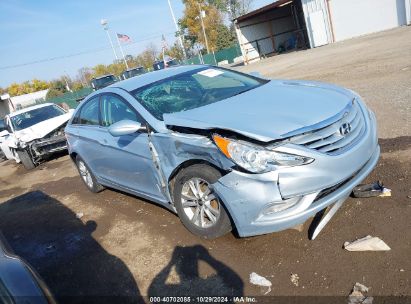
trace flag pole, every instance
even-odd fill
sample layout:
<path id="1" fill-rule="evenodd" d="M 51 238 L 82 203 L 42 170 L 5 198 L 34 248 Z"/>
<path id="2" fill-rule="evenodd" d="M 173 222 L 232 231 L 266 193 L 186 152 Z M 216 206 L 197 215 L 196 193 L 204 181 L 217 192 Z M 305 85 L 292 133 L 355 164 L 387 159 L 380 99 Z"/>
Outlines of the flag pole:
<path id="1" fill-rule="evenodd" d="M 170 0 L 168 0 L 168 3 L 172 18 L 176 29 L 176 33 L 178 33 L 178 39 L 182 49 L 184 57 L 184 59 L 187 59 L 187 56 L 186 51 L 184 45 L 183 39 L 176 21 L 173 9 L 171 5 L 171 4 Z"/>
<path id="2" fill-rule="evenodd" d="M 122 54 L 124 62 L 126 66 L 127 71 L 129 69 L 127 61 L 126 61 L 122 46 L 121 45 L 118 35 L 118 33 L 116 33 L 117 41 L 120 48 L 120 50 Z"/>

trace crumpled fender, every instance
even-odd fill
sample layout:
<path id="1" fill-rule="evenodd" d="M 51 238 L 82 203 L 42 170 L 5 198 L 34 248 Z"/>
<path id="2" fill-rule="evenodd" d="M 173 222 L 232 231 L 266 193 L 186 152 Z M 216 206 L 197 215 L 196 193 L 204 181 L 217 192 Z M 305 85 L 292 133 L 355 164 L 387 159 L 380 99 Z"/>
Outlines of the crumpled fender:
<path id="1" fill-rule="evenodd" d="M 150 137 L 159 154 L 158 154 L 161 164 L 161 168 L 164 174 L 165 178 L 169 179 L 176 168 L 186 161 L 199 160 L 203 160 L 212 164 L 224 170 L 227 170 L 233 167 L 234 163 L 222 154 L 211 140 L 205 136 L 189 134 L 174 133 L 170 134 L 155 133 Z M 167 150 L 167 154 L 163 152 Z"/>
<path id="2" fill-rule="evenodd" d="M 7 137 L 6 137 L 5 141 L 4 141 L 9 148 L 14 148 L 15 150 L 18 146 L 18 142 L 19 142 L 17 138 L 16 138 L 14 134 L 11 134 Z"/>

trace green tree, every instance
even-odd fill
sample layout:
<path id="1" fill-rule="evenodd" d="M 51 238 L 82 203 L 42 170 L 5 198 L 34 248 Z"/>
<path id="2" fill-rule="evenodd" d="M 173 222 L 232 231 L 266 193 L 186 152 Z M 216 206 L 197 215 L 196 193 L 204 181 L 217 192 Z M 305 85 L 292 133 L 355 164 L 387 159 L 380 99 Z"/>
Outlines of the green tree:
<path id="1" fill-rule="evenodd" d="M 218 34 L 216 44 L 216 51 L 226 48 L 228 48 L 236 44 L 237 40 L 236 36 L 233 33 L 228 27 L 222 24 L 220 24 L 217 28 L 217 32 Z"/>
<path id="2" fill-rule="evenodd" d="M 173 46 L 165 51 L 165 54 L 171 57 L 179 60 L 183 60 L 184 58 L 184 54 L 182 49 L 178 42 L 176 41 Z"/>
<path id="3" fill-rule="evenodd" d="M 103 64 L 99 64 L 94 67 L 93 68 L 93 77 L 99 77 L 104 75 L 109 74 L 109 71 L 107 66 Z"/>
<path id="4" fill-rule="evenodd" d="M 10 96 L 17 96 L 22 94 L 22 92 L 20 84 L 14 83 L 12 83 L 8 88 L 7 90 Z"/>
<path id="5" fill-rule="evenodd" d="M 247 13 L 251 10 L 252 2 L 255 0 L 209 0 L 210 4 L 215 6 L 219 11 L 225 14 L 227 14 L 229 19 L 232 20 L 238 17 Z"/>
<path id="6" fill-rule="evenodd" d="M 204 11 L 205 15 L 203 19 L 207 39 L 210 50 L 217 50 L 216 44 L 218 35 L 217 28 L 224 23 L 221 13 L 215 6 L 204 0 L 183 0 L 185 7 L 183 17 L 179 21 L 181 31 L 187 40 L 191 41 L 192 47 L 197 42 L 201 43 L 205 47 L 206 45 L 200 18 L 200 11 Z"/>
<path id="7" fill-rule="evenodd" d="M 45 81 L 39 80 L 37 79 L 33 79 L 32 82 L 32 87 L 35 93 L 36 92 L 42 90 L 48 89 L 49 88 L 49 84 Z"/>
<path id="8" fill-rule="evenodd" d="M 64 94 L 63 92 L 55 88 L 51 88 L 47 93 L 46 98 L 46 100 L 52 98 L 60 96 Z"/>
<path id="9" fill-rule="evenodd" d="M 60 96 L 67 92 L 67 87 L 65 79 L 64 81 L 64 77 L 63 75 L 60 79 L 56 79 L 51 81 L 49 84 L 50 89 L 49 90 L 46 96 L 46 99 L 54 98 L 55 97 Z"/>

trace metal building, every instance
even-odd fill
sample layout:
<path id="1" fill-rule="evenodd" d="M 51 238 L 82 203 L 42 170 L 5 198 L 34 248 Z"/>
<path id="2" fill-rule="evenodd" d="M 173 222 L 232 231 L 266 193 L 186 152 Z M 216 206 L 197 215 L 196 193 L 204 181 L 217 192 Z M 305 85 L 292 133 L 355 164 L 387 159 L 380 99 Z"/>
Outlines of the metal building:
<path id="1" fill-rule="evenodd" d="M 312 48 L 362 35 L 380 31 L 404 25 L 411 24 L 411 0 L 279 0 L 242 16 L 238 17 L 235 21 L 237 35 L 245 63 L 256 61 L 263 57 L 293 49 Z"/>

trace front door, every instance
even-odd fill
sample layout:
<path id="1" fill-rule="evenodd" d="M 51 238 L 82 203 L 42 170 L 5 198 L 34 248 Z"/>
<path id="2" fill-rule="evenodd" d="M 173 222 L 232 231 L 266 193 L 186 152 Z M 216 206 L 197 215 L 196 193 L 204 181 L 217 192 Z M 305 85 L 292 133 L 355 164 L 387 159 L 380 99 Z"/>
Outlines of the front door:
<path id="1" fill-rule="evenodd" d="M 144 125 L 145 123 L 139 114 L 121 97 L 115 94 L 109 94 L 101 95 L 101 120 L 104 131 L 100 140 L 101 151 L 104 155 L 105 161 L 98 166 L 104 169 L 101 172 L 101 177 L 114 184 L 121 186 L 145 196 L 163 201 L 165 200 L 157 181 L 154 165 L 148 143 L 148 134 L 144 131 L 117 137 L 112 136 L 108 131 L 108 127 L 117 122 L 124 120 L 129 120 L 136 121 Z"/>

